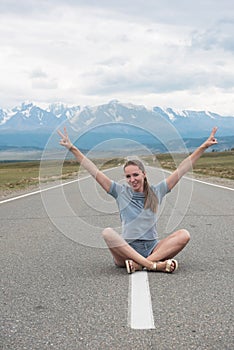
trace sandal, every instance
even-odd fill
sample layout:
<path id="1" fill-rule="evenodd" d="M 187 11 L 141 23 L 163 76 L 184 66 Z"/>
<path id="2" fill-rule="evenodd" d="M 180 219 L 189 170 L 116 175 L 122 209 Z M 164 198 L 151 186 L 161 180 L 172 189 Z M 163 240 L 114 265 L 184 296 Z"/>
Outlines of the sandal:
<path id="1" fill-rule="evenodd" d="M 177 260 L 173 259 L 169 259 L 166 261 L 166 265 L 165 272 L 170 273 L 172 273 L 176 271 L 178 267 L 178 263 Z M 157 263 L 155 262 L 153 262 L 153 264 L 152 268 L 148 269 L 148 271 L 157 271 L 157 267 Z M 174 264 L 174 268 L 172 271 L 173 263 Z M 160 270 L 158 270 L 158 271 L 162 271 Z"/>
<path id="2" fill-rule="evenodd" d="M 153 264 L 152 267 L 153 268 L 148 269 L 148 271 L 154 271 L 152 272 L 157 271 L 157 263 L 155 262 L 151 263 Z"/>
<path id="3" fill-rule="evenodd" d="M 170 259 L 166 261 L 166 269 L 165 271 L 169 273 L 171 273 L 175 272 L 178 268 L 178 264 L 177 260 L 173 259 Z M 174 263 L 174 268 L 172 271 L 171 269 L 173 266 Z"/>
<path id="4" fill-rule="evenodd" d="M 125 263 L 128 274 L 131 274 L 137 271 L 142 271 L 142 267 L 143 266 L 139 265 L 139 269 L 135 270 L 137 269 L 133 266 L 133 260 L 125 260 Z"/>

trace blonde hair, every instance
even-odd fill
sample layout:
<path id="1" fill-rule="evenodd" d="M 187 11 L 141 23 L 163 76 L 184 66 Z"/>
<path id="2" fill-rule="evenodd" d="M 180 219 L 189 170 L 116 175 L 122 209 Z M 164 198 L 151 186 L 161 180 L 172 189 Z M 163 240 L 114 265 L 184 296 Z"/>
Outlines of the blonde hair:
<path id="1" fill-rule="evenodd" d="M 144 188 L 143 188 L 145 196 L 144 208 L 147 209 L 151 209 L 152 212 L 156 213 L 157 211 L 158 205 L 158 201 L 157 197 L 151 188 L 146 177 L 144 179 Z M 125 163 L 124 167 L 124 171 L 126 167 L 130 165 L 134 165 L 138 167 L 141 171 L 145 173 L 145 168 L 142 162 L 136 159 L 134 160 L 129 160 Z"/>

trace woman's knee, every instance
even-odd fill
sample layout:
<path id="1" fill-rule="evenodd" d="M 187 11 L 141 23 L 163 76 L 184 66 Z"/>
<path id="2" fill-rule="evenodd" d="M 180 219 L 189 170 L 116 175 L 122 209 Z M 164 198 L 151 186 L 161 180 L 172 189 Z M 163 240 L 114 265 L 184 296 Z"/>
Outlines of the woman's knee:
<path id="1" fill-rule="evenodd" d="M 116 241 L 122 240 L 119 234 L 113 229 L 109 227 L 108 227 L 104 229 L 102 233 L 102 238 L 103 236 L 104 240 L 108 242 L 109 241 L 113 241 L 114 239 L 114 241 L 118 240 Z"/>
<path id="2" fill-rule="evenodd" d="M 182 230 L 178 230 L 180 231 L 178 232 L 180 236 L 181 243 L 185 245 L 189 242 L 190 238 L 190 234 L 188 230 L 184 229 L 180 229 Z"/>
<path id="3" fill-rule="evenodd" d="M 109 227 L 105 228 L 102 232 L 102 238 L 103 236 L 104 240 L 109 240 L 107 239 L 111 237 L 113 233 L 113 229 Z"/>
<path id="4" fill-rule="evenodd" d="M 102 233 L 102 236 L 104 239 L 109 248 L 115 248 L 124 246 L 127 244 L 125 240 L 113 229 L 109 227 L 107 228 L 105 228 Z"/>

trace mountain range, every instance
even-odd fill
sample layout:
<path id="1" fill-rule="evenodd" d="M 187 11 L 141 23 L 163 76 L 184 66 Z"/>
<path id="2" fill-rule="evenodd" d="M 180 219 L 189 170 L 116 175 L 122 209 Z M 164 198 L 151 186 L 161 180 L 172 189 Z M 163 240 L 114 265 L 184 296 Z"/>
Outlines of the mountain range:
<path id="1" fill-rule="evenodd" d="M 222 116 L 216 113 L 208 111 L 200 111 L 184 110 L 180 111 L 169 108 L 162 108 L 157 106 L 149 109 L 142 105 L 136 105 L 128 103 L 122 103 L 116 100 L 113 100 L 108 103 L 96 106 L 75 106 L 69 107 L 61 103 L 52 104 L 45 108 L 40 107 L 31 102 L 24 102 L 19 106 L 9 109 L 0 109 L 0 150 L 6 150 L 18 148 L 32 148 L 43 149 L 50 139 L 49 143 L 51 148 L 59 147 L 57 138 L 51 138 L 51 136 L 58 128 L 62 128 L 65 124 L 69 130 L 69 134 L 78 141 L 80 147 L 87 150 L 99 144 L 111 139 L 128 139 L 152 148 L 155 144 L 158 150 L 165 151 L 161 145 L 167 141 L 176 144 L 177 138 L 182 138 L 186 141 L 189 148 L 196 147 L 199 142 L 210 134 L 212 127 L 217 126 L 218 128 L 217 136 L 222 141 L 218 149 L 232 148 L 234 145 L 234 116 Z"/>

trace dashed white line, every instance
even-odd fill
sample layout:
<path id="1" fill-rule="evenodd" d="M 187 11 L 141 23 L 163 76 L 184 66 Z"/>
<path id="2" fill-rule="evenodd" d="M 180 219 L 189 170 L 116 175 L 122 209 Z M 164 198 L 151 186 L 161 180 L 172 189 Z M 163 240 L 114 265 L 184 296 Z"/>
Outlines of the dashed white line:
<path id="1" fill-rule="evenodd" d="M 151 297 L 148 279 L 148 273 L 145 271 L 141 271 L 130 275 L 129 288 L 129 304 L 128 308 L 129 316 L 128 314 L 129 320 L 129 326 L 133 329 L 155 329 L 152 307 Z"/>

